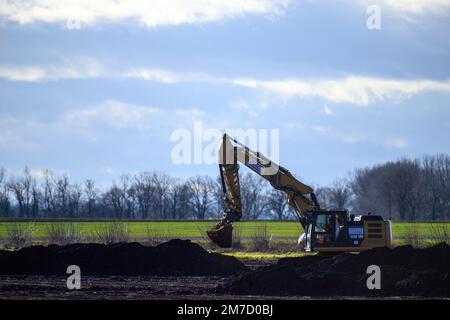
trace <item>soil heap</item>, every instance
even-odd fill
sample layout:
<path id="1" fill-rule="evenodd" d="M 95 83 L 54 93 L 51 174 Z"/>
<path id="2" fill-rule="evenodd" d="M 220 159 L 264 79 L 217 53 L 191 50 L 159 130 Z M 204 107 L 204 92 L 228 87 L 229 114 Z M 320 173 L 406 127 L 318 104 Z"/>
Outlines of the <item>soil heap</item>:
<path id="1" fill-rule="evenodd" d="M 218 287 L 217 292 L 230 294 L 249 295 L 313 296 L 421 296 L 450 297 L 450 246 L 443 243 L 435 246 L 423 249 L 416 249 L 410 246 L 401 246 L 393 249 L 385 248 L 377 248 L 356 254 L 342 254 L 331 256 L 324 256 L 318 255 L 295 258 L 280 259 L 276 265 L 266 267 L 256 271 L 244 273 L 226 283 L 223 287 Z M 369 290 L 366 283 L 369 276 L 366 272 L 369 265 L 379 265 L 381 272 L 381 290 Z"/>
<path id="2" fill-rule="evenodd" d="M 154 247 L 144 246 L 138 243 L 122 243 L 106 245 L 102 244 L 72 244 L 64 246 L 55 245 L 26 247 L 16 251 L 0 250 L 0 274 L 9 275 L 65 275 L 68 265 L 79 265 L 82 275 L 145 275 L 168 276 L 226 276 L 239 273 L 248 270 L 241 262 L 235 258 L 205 251 L 200 245 L 193 243 L 189 240 L 174 239 Z"/>

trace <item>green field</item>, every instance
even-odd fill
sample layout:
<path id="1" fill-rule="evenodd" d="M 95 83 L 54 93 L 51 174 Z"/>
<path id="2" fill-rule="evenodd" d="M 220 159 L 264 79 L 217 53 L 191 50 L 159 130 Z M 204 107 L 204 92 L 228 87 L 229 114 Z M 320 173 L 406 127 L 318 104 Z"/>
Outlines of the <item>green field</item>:
<path id="1" fill-rule="evenodd" d="M 149 222 L 140 221 L 136 222 L 126 222 L 129 228 L 131 237 L 137 238 L 148 237 L 150 228 L 150 234 L 174 238 L 194 238 L 203 237 L 206 230 L 215 225 L 217 221 L 194 221 L 163 221 L 157 222 L 153 221 Z M 301 229 L 300 224 L 296 222 L 274 221 L 244 221 L 234 224 L 236 230 L 244 237 L 249 237 L 253 235 L 257 229 L 265 225 L 273 237 L 298 237 Z M 96 229 L 109 222 L 102 222 L 96 221 L 94 222 L 70 222 L 78 227 L 82 234 L 88 236 L 94 234 Z M 33 236 L 40 237 L 46 237 L 45 231 L 48 225 L 56 222 L 37 222 L 33 222 L 35 232 Z M 7 237 L 7 228 L 12 222 L 0 222 L 0 237 Z M 29 224 L 29 222 L 18 222 L 21 224 Z M 68 222 L 57 222 L 58 223 L 70 223 Z"/>
<path id="2" fill-rule="evenodd" d="M 149 236 L 157 237 L 178 238 L 201 238 L 205 236 L 205 231 L 216 223 L 216 221 L 153 221 L 149 222 L 143 221 L 127 222 L 131 238 L 145 238 Z M 300 224 L 294 221 L 243 221 L 234 224 L 235 228 L 237 234 L 244 238 L 254 236 L 262 227 L 266 226 L 268 233 L 275 238 L 297 238 L 302 231 Z M 422 238 L 429 238 L 432 236 L 432 224 L 427 222 L 410 223 L 406 222 L 393 222 L 393 231 L 394 239 L 398 240 L 403 238 L 410 232 L 412 227 Z M 90 221 L 79 221 L 77 222 L 70 222 L 77 226 L 83 236 L 91 236 L 95 234 L 95 230 L 110 222 Z M 34 237 L 41 238 L 45 238 L 47 226 L 53 223 L 70 223 L 68 222 L 33 222 Z M 0 237 L 6 237 L 8 225 L 12 223 L 4 220 L 0 222 Z M 450 223 L 434 223 L 433 225 L 444 225 L 450 228 Z M 28 224 L 31 222 L 15 222 L 13 223 Z"/>

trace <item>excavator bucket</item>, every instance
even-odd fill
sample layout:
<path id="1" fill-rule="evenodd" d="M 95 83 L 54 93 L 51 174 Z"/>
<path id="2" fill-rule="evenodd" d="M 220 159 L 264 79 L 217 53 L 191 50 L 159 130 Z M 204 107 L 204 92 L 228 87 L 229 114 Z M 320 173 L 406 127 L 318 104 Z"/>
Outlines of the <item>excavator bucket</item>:
<path id="1" fill-rule="evenodd" d="M 207 231 L 207 234 L 210 239 L 216 244 L 220 247 L 225 248 L 231 248 L 232 244 L 232 234 L 233 228 L 231 223 L 226 223 L 228 224 L 219 224 Z"/>

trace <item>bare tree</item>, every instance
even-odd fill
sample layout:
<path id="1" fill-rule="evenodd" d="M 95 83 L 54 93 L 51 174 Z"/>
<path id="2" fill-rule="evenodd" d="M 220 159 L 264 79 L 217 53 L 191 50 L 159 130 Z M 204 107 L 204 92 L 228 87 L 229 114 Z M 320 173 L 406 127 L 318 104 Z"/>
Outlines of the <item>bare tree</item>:
<path id="1" fill-rule="evenodd" d="M 450 194 L 450 161 L 448 156 L 443 155 L 425 157 L 421 160 L 410 160 L 404 159 L 356 171 L 353 176 L 351 184 L 354 195 L 354 207 L 360 212 L 366 210 L 386 215 L 390 218 L 394 218 L 414 220 L 419 219 L 435 219 L 446 216 L 450 210 L 448 210 Z"/>
<path id="2" fill-rule="evenodd" d="M 323 208 L 330 208 L 331 206 L 331 202 L 330 198 L 331 190 L 329 187 L 313 187 L 315 194 L 320 206 Z"/>
<path id="3" fill-rule="evenodd" d="M 448 219 L 450 216 L 450 201 L 446 201 L 443 199 L 450 199 L 450 157 L 446 155 L 441 154 L 436 156 L 425 156 L 422 161 L 428 204 L 431 220 L 440 219 Z"/>
<path id="4" fill-rule="evenodd" d="M 52 171 L 48 170 L 44 170 L 44 179 L 42 187 L 42 206 L 43 214 L 48 217 L 55 213 L 56 209 L 55 198 L 55 183 L 53 179 L 53 175 Z"/>
<path id="5" fill-rule="evenodd" d="M 125 217 L 129 218 L 133 218 L 134 216 L 135 210 L 135 206 L 132 191 L 132 177 L 127 174 L 123 174 L 125 175 L 121 175 L 120 180 L 120 184 L 119 184 L 122 194 L 125 209 L 124 213 Z"/>
<path id="6" fill-rule="evenodd" d="M 214 200 L 211 209 L 211 217 L 219 219 L 223 217 L 224 209 L 224 199 L 225 195 L 224 192 L 220 175 L 213 181 L 213 198 Z"/>
<path id="7" fill-rule="evenodd" d="M 402 220 L 415 218 L 416 213 L 420 206 L 420 200 L 418 197 L 420 194 L 420 169 L 417 163 L 407 160 L 403 160 L 395 163 L 389 163 L 384 166 L 391 170 L 385 180 L 384 178 L 385 185 L 391 192 L 399 215 Z"/>
<path id="8" fill-rule="evenodd" d="M 329 189 L 330 194 L 329 195 L 329 204 L 330 208 L 343 209 L 348 208 L 351 202 L 352 194 L 349 184 L 347 180 L 341 178 L 334 181 Z"/>
<path id="9" fill-rule="evenodd" d="M 103 200 L 106 205 L 107 210 L 111 210 L 115 218 L 132 218 L 134 213 L 133 192 L 133 188 L 131 185 L 131 177 L 128 175 L 122 175 L 118 184 L 114 182 L 112 187 L 104 194 Z"/>
<path id="10" fill-rule="evenodd" d="M 267 206 L 271 214 L 278 220 L 285 220 L 290 212 L 288 207 L 287 198 L 285 193 L 274 189 L 272 189 L 267 198 Z"/>
<path id="11" fill-rule="evenodd" d="M 154 195 L 153 208 L 154 214 L 161 218 L 165 218 L 168 214 L 165 204 L 169 193 L 171 184 L 173 183 L 173 179 L 168 175 L 164 173 L 153 173 L 153 182 L 155 190 Z"/>
<path id="12" fill-rule="evenodd" d="M 214 202 L 213 191 L 213 182 L 211 178 L 207 176 L 196 176 L 188 180 L 189 185 L 191 190 L 191 196 L 190 203 L 192 207 L 194 213 L 197 219 L 205 219 L 208 213 Z"/>
<path id="13" fill-rule="evenodd" d="M 31 175 L 29 168 L 25 166 L 24 172 L 24 176 L 21 178 L 12 179 L 8 185 L 9 189 L 15 197 L 19 210 L 19 217 L 25 217 L 30 216 L 32 205 L 33 198 L 32 191 L 33 185 L 35 182 Z"/>
<path id="14" fill-rule="evenodd" d="M 84 192 L 85 200 L 84 209 L 86 214 L 90 217 L 94 216 L 95 213 L 97 208 L 97 202 L 99 191 L 96 189 L 94 180 L 89 179 L 85 181 L 84 186 Z"/>
<path id="15" fill-rule="evenodd" d="M 393 210 L 393 201 L 394 201 L 392 193 L 384 181 L 390 175 L 380 166 L 376 166 L 372 168 L 356 169 L 352 176 L 350 185 L 354 196 L 354 201 L 352 202 L 353 212 L 356 214 L 371 212 L 378 214 L 383 214 L 387 212 L 391 218 L 394 211 Z"/>
<path id="16" fill-rule="evenodd" d="M 0 169 L 0 215 L 5 217 L 9 217 L 11 212 L 11 204 L 9 196 L 9 190 L 8 186 L 6 182 L 6 171 L 3 167 L 1 168 Z"/>
<path id="17" fill-rule="evenodd" d="M 81 201 L 82 201 L 83 190 L 81 186 L 78 184 L 74 184 L 69 186 L 69 199 L 67 204 L 68 210 L 70 217 L 76 217 L 80 215 L 80 211 L 82 207 Z"/>
<path id="18" fill-rule="evenodd" d="M 253 174 L 248 172 L 248 173 L 241 175 L 240 181 L 241 191 L 241 197 L 243 209 L 243 214 L 244 218 L 249 219 L 257 219 L 263 214 L 266 207 L 266 200 L 265 202 L 263 194 L 267 192 L 264 187 L 265 187 L 265 181 L 261 178 Z"/>
<path id="19" fill-rule="evenodd" d="M 114 218 L 120 218 L 124 215 L 125 207 L 124 198 L 122 192 L 122 190 L 115 184 L 113 184 L 113 185 L 105 194 L 103 198 L 105 204 L 108 211 L 112 211 L 111 212 Z"/>
<path id="20" fill-rule="evenodd" d="M 37 218 L 40 213 L 40 208 L 41 198 L 42 196 L 39 188 L 36 182 L 33 178 L 33 182 L 31 185 L 31 217 L 35 219 L 36 218 Z"/>
<path id="21" fill-rule="evenodd" d="M 192 195 L 192 191 L 188 183 L 183 182 L 179 180 L 175 180 L 171 185 L 169 191 L 167 195 L 168 202 L 169 212 L 168 218 L 174 219 L 181 218 L 187 218 L 192 210 L 190 204 L 190 200 Z"/>
<path id="22" fill-rule="evenodd" d="M 154 184 L 153 173 L 145 172 L 138 175 L 134 176 L 134 181 L 131 192 L 133 198 L 137 205 L 141 217 L 145 219 L 149 218 L 152 214 L 153 202 L 156 190 Z"/>
<path id="23" fill-rule="evenodd" d="M 55 208 L 58 213 L 68 213 L 68 205 L 70 198 L 70 186 L 69 179 L 67 175 L 64 175 L 56 179 L 55 184 Z"/>

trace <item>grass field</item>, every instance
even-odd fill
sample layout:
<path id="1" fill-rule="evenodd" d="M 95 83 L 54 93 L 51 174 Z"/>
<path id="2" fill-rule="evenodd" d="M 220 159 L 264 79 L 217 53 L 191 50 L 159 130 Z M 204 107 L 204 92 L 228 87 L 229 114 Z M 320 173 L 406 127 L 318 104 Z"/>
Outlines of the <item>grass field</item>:
<path id="1" fill-rule="evenodd" d="M 144 238 L 150 235 L 171 238 L 201 238 L 205 236 L 205 231 L 214 225 L 216 221 L 153 221 L 149 222 L 141 221 L 136 222 L 127 222 L 131 238 Z M 275 238 L 297 238 L 302 231 L 300 224 L 294 221 L 244 221 L 234 224 L 236 231 L 242 238 L 251 237 L 262 227 L 266 226 L 269 234 Z M 414 223 L 402 222 L 393 222 L 393 231 L 394 239 L 398 240 L 404 238 L 410 231 L 413 225 L 420 238 L 428 238 L 432 236 L 431 223 L 423 222 Z M 108 222 L 95 221 L 95 222 L 80 221 L 78 222 L 71 222 L 81 231 L 82 235 L 87 237 L 95 234 L 95 230 Z M 41 238 L 45 238 L 48 224 L 57 223 L 55 222 L 41 222 L 33 222 L 34 237 Z M 4 220 L 0 222 L 0 237 L 6 237 L 8 225 L 12 223 Z M 450 228 L 450 223 L 436 223 L 433 225 L 444 224 Z M 23 224 L 29 224 L 29 222 L 17 222 Z M 68 222 L 57 222 L 60 223 L 70 223 Z"/>
<path id="2" fill-rule="evenodd" d="M 205 236 L 206 230 L 214 226 L 217 221 L 178 221 L 144 222 L 141 221 L 137 222 L 127 222 L 130 232 L 131 237 L 138 238 L 146 237 L 151 233 L 162 236 L 173 238 L 196 238 Z M 255 221 L 240 222 L 235 224 L 235 228 L 241 232 L 241 236 L 245 237 L 252 236 L 257 228 L 265 224 L 272 235 L 276 237 L 298 237 L 301 229 L 300 225 L 295 222 L 285 222 L 271 221 L 269 222 Z M 82 234 L 87 236 L 95 233 L 96 228 L 101 227 L 103 224 L 111 222 L 97 222 L 71 222 L 81 230 Z M 51 224 L 56 222 L 33 222 L 35 232 L 34 237 L 45 237 L 46 225 Z M 7 227 L 11 222 L 0 222 L 0 237 L 5 237 L 7 234 Z M 23 222 L 25 225 L 29 222 Z"/>

